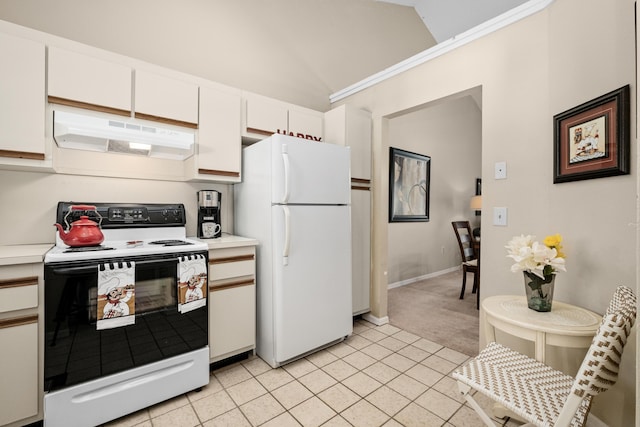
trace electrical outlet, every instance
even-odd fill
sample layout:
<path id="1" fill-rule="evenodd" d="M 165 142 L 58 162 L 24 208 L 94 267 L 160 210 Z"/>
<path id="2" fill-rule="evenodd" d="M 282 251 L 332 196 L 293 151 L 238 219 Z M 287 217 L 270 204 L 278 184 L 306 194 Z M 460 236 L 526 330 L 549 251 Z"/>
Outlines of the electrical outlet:
<path id="1" fill-rule="evenodd" d="M 506 162 L 496 162 L 495 165 L 495 179 L 506 179 L 507 177 L 507 169 Z"/>
<path id="2" fill-rule="evenodd" d="M 444 254 L 445 252 L 445 247 L 443 246 L 441 246 L 441 254 Z"/>
<path id="3" fill-rule="evenodd" d="M 494 207 L 493 210 L 493 224 L 499 226 L 506 226 L 507 224 L 507 208 L 505 207 Z"/>

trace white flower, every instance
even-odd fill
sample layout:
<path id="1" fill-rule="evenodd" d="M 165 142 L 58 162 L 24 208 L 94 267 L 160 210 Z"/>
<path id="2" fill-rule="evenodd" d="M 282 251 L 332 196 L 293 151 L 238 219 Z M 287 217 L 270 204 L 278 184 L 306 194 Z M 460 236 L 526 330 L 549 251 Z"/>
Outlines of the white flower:
<path id="1" fill-rule="evenodd" d="M 558 252 L 555 247 L 549 247 L 534 240 L 536 236 L 526 235 L 515 236 L 505 247 L 509 250 L 507 257 L 512 258 L 515 262 L 511 267 L 511 272 L 516 272 L 523 271 L 530 272 L 544 279 L 545 274 L 554 274 L 558 271 L 566 271 L 564 258 L 558 256 Z"/>

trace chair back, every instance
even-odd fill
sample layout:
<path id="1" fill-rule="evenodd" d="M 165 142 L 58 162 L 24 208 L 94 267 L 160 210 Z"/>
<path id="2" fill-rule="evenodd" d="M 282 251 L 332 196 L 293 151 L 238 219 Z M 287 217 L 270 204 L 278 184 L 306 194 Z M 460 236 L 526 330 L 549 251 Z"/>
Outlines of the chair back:
<path id="1" fill-rule="evenodd" d="M 474 250 L 473 245 L 474 238 L 472 234 L 471 227 L 469 221 L 453 221 L 452 224 L 459 246 L 463 262 L 470 261 L 476 259 L 477 257 Z"/>
<path id="2" fill-rule="evenodd" d="M 587 395 L 594 396 L 607 390 L 616 383 L 619 371 L 619 366 L 625 344 L 636 319 L 636 297 L 630 288 L 620 285 L 616 290 L 597 332 L 577 374 L 571 392 L 580 397 Z"/>

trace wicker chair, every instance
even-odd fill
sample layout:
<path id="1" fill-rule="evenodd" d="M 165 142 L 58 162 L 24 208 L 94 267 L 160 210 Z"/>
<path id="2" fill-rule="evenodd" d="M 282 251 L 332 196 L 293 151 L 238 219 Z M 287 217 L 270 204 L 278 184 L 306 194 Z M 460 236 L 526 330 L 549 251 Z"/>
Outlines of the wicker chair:
<path id="1" fill-rule="evenodd" d="M 462 395 L 488 426 L 495 427 L 494 423 L 471 396 L 470 391 L 474 389 L 502 405 L 527 422 L 527 426 L 563 427 L 568 426 L 584 426 L 590 409 L 592 397 L 609 389 L 617 380 L 623 349 L 636 318 L 636 298 L 631 289 L 620 285 L 616 291 L 590 346 L 575 379 L 542 363 L 495 343 L 490 343 L 479 355 L 453 374 Z"/>

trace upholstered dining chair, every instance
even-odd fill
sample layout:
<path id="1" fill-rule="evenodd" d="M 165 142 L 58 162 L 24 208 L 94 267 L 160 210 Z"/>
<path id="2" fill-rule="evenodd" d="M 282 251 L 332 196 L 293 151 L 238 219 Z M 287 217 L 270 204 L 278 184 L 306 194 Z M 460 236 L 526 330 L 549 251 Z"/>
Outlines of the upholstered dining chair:
<path id="1" fill-rule="evenodd" d="M 471 396 L 470 391 L 474 389 L 497 402 L 526 421 L 525 426 L 565 427 L 585 426 L 593 396 L 608 390 L 617 380 L 623 350 L 636 318 L 636 297 L 630 288 L 621 286 L 616 289 L 613 297 L 575 378 L 571 377 L 544 364 L 494 342 L 489 344 L 478 356 L 453 373 L 462 395 L 488 426 L 495 427 L 494 423 Z"/>
<path id="2" fill-rule="evenodd" d="M 467 273 L 470 272 L 474 274 L 472 293 L 477 293 L 478 302 L 479 304 L 479 272 L 478 257 L 474 249 L 474 239 L 469 221 L 453 221 L 452 224 L 458 243 L 462 259 L 463 278 L 461 292 L 459 298 L 463 300 L 466 286 Z"/>

